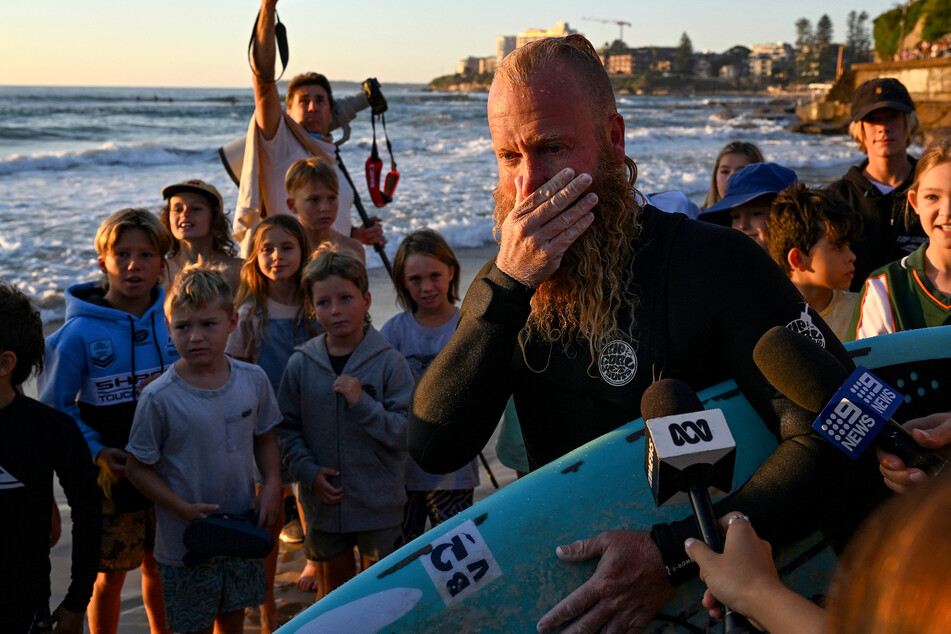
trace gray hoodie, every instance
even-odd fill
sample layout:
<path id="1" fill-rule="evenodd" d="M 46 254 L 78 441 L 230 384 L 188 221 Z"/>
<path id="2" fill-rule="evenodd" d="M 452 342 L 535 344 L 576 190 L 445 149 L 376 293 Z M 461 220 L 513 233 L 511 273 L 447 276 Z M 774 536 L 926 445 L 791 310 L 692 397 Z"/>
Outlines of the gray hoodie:
<path id="1" fill-rule="evenodd" d="M 355 405 L 350 408 L 343 396 L 332 391 L 331 386 L 338 376 L 332 369 L 323 334 L 297 347 L 289 360 L 280 385 L 278 400 L 284 419 L 276 429 L 284 460 L 294 478 L 302 483 L 300 490 L 302 501 L 319 510 L 313 525 L 322 532 L 344 533 L 387 528 L 401 524 L 405 501 L 404 476 L 407 412 L 415 381 L 405 358 L 389 344 L 375 328 L 370 327 L 347 361 L 342 373 L 359 379 L 364 391 Z M 340 471 L 339 482 L 330 481 L 344 490 L 340 504 L 327 505 L 320 502 L 311 486 L 321 466 Z"/>

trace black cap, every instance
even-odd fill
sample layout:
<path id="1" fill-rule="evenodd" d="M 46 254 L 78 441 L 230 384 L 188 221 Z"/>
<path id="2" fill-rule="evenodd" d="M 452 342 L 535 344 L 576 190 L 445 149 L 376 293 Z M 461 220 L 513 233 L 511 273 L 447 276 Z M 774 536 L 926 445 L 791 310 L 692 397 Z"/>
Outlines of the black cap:
<path id="1" fill-rule="evenodd" d="M 854 95 L 851 107 L 851 118 L 853 122 L 861 121 L 869 114 L 875 110 L 883 108 L 891 108 L 907 114 L 915 110 L 914 103 L 904 85 L 894 78 L 878 78 L 868 81 L 859 86 Z"/>

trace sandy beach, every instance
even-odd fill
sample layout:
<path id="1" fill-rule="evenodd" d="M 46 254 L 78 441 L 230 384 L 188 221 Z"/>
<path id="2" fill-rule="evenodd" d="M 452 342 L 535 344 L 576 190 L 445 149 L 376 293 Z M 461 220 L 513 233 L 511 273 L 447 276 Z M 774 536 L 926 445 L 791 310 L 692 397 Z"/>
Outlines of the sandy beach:
<path id="1" fill-rule="evenodd" d="M 299 591 L 295 583 L 304 565 L 303 553 L 300 545 L 281 544 L 275 590 L 280 615 L 285 620 L 312 604 L 315 595 Z M 56 608 L 68 589 L 71 546 L 71 530 L 69 509 L 61 488 L 56 485 L 56 498 L 63 520 L 62 539 L 51 551 L 51 608 Z M 122 594 L 122 609 L 119 628 L 120 634 L 137 634 L 149 632 L 148 623 L 141 599 L 141 575 L 133 570 L 127 577 Z M 379 328 L 400 310 L 396 303 L 396 294 L 385 268 L 376 268 L 369 271 L 372 302 L 370 312 L 375 326 Z M 475 248 L 455 248 L 461 267 L 460 290 L 463 296 L 474 276 L 496 252 L 495 245 Z M 507 485 L 515 479 L 515 472 L 499 463 L 495 452 L 496 434 L 482 451 L 500 487 Z M 483 468 L 481 475 L 481 483 L 475 492 L 475 500 L 480 500 L 493 493 L 495 489 Z M 249 611 L 245 627 L 246 632 L 261 632 L 257 612 Z M 30 397 L 36 395 L 35 383 L 31 381 L 25 388 Z M 59 323 L 46 324 L 48 333 L 55 330 Z"/>

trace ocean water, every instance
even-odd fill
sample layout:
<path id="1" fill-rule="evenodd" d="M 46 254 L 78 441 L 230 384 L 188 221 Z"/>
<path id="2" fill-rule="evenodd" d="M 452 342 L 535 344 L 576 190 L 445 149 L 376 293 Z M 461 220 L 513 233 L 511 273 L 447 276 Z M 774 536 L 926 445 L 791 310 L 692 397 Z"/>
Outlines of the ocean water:
<path id="1" fill-rule="evenodd" d="M 216 148 L 244 134 L 253 111 L 253 93 L 248 89 L 0 87 L 0 277 L 17 283 L 39 303 L 46 321 L 64 316 L 63 290 L 72 283 L 98 278 L 93 239 L 98 224 L 111 212 L 130 205 L 158 209 L 163 186 L 191 178 L 205 179 L 220 189 L 230 214 L 238 192 L 217 158 Z M 371 148 L 371 126 L 366 111 L 352 123 L 352 136 L 341 152 L 367 209 L 383 218 L 391 259 L 403 235 L 427 225 L 441 232 L 454 247 L 480 246 L 492 242 L 492 190 L 498 175 L 486 119 L 486 94 L 431 93 L 383 86 L 389 102 L 387 125 L 401 177 L 394 201 L 381 210 L 374 209 L 366 192 L 362 168 Z M 647 193 L 679 188 L 699 202 L 708 190 L 713 161 L 720 148 L 733 139 L 757 142 L 768 158 L 797 170 L 805 183 L 827 183 L 862 158 L 847 136 L 825 137 L 793 134 L 784 128 L 788 121 L 755 114 L 768 98 L 691 98 L 621 96 L 618 107 L 626 122 L 627 151 L 639 167 L 638 186 Z M 337 84 L 337 96 L 357 93 L 357 84 Z M 375 254 L 368 250 L 368 265 L 381 266 Z M 726 106 L 737 115 L 726 119 L 719 116 Z M 382 145 L 384 171 L 390 167 Z"/>

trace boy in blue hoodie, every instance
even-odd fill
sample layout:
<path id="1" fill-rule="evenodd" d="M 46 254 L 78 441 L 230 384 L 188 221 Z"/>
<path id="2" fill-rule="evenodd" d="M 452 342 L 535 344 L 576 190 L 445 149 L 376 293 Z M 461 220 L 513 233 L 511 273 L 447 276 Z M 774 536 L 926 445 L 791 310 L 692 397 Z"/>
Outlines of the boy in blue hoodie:
<path id="1" fill-rule="evenodd" d="M 46 341 L 46 369 L 39 377 L 40 401 L 71 415 L 84 435 L 94 461 L 98 466 L 102 501 L 103 527 L 99 572 L 88 610 L 90 631 L 117 631 L 122 587 L 127 571 L 142 566 L 142 593 L 152 631 L 165 631 L 164 605 L 156 563 L 152 554 L 155 522 L 153 504 L 126 479 L 126 447 L 142 382 L 160 374 L 179 357 L 167 332 L 163 311 L 164 291 L 159 284 L 172 238 L 156 216 L 145 209 L 123 209 L 109 216 L 98 228 L 95 239 L 99 267 L 105 277 L 99 282 L 76 284 L 66 290 L 66 323 Z"/>

